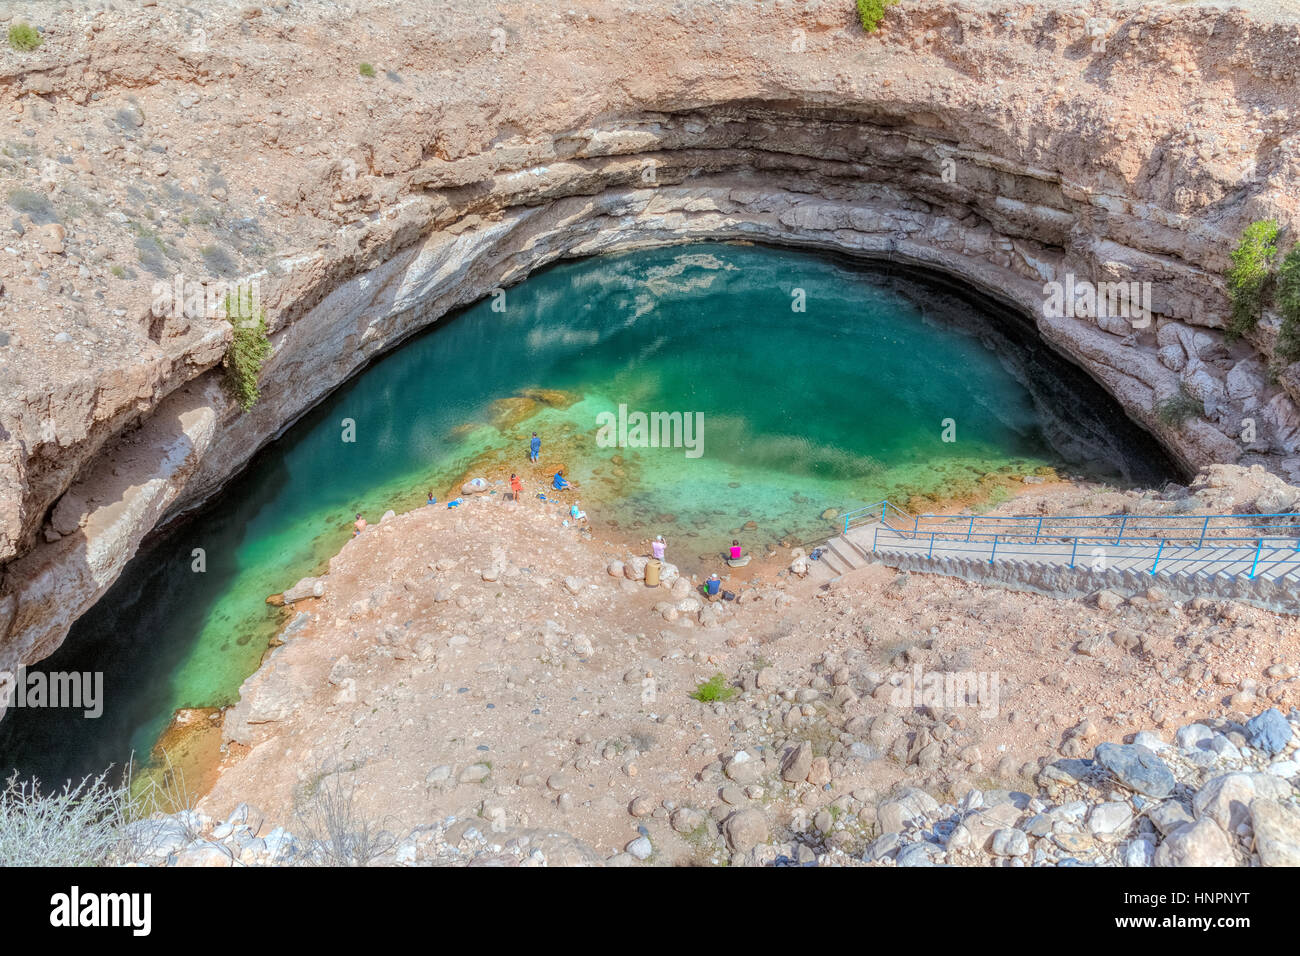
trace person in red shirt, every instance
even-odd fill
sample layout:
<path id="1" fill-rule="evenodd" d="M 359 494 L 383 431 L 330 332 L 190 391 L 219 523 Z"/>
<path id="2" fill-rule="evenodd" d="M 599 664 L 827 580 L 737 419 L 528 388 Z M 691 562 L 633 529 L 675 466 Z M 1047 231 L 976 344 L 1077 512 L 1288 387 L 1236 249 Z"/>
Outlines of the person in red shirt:
<path id="1" fill-rule="evenodd" d="M 516 502 L 521 501 L 522 483 L 515 473 L 511 475 L 510 484 L 513 498 Z"/>

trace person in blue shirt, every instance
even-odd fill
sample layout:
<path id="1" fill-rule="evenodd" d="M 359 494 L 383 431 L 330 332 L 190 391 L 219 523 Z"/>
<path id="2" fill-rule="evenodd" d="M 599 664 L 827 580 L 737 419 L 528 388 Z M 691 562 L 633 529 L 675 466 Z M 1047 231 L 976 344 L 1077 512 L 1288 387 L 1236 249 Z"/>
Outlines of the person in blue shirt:
<path id="1" fill-rule="evenodd" d="M 553 481 L 553 488 L 556 490 L 565 490 L 570 487 L 570 483 L 563 476 L 561 472 L 557 471 L 554 476 Z"/>
<path id="2" fill-rule="evenodd" d="M 721 581 L 716 573 L 710 576 L 706 581 L 706 594 L 711 597 L 717 595 L 719 592 Z"/>
<path id="3" fill-rule="evenodd" d="M 530 442 L 530 461 L 536 463 L 539 459 L 541 440 L 535 431 Z"/>

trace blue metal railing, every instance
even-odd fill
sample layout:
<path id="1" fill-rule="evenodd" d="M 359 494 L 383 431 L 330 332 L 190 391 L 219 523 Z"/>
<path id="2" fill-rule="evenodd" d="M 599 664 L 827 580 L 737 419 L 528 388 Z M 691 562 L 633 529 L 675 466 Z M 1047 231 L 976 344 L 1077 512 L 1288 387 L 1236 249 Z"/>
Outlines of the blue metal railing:
<path id="1" fill-rule="evenodd" d="M 1138 553 L 1149 548 L 1150 574 L 1182 565 L 1219 565 L 1219 573 L 1240 562 L 1251 580 L 1261 573 L 1287 574 L 1300 566 L 1300 513 L 1252 515 L 1134 515 L 1036 516 L 912 515 L 886 499 L 841 516 L 844 534 L 861 525 L 876 524 L 871 551 L 877 551 L 881 531 L 900 539 L 927 542 L 927 557 L 938 551 L 971 551 L 956 544 L 988 543 L 990 564 L 999 556 L 1069 557 L 1068 567 L 1075 568 L 1079 547 L 1122 547 L 1120 559 L 1129 562 L 1144 556 Z"/>

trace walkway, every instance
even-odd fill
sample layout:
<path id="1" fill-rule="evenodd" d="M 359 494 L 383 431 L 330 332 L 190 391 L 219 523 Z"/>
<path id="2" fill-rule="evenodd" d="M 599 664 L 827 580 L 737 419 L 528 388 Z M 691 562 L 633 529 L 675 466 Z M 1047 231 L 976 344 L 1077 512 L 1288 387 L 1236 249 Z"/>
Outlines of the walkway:
<path id="1" fill-rule="evenodd" d="M 1300 610 L 1300 514 L 1254 515 L 950 516 L 912 515 L 886 501 L 843 516 L 842 532 L 828 541 L 820 559 L 830 577 L 839 575 L 872 562 L 969 578 L 993 579 L 1056 593 L 1078 593 L 1109 586 L 1133 588 L 1158 582 L 1186 596 L 1214 595 L 1243 598 L 1286 610 Z"/>

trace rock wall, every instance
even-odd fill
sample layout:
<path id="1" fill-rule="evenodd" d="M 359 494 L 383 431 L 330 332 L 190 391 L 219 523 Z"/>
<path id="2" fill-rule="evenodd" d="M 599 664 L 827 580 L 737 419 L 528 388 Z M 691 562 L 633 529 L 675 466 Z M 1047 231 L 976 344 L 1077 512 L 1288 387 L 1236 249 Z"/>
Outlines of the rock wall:
<path id="1" fill-rule="evenodd" d="M 334 7 L 242 15 L 214 1 L 191 12 L 245 40 L 197 51 L 179 40 L 192 29 L 176 10 L 150 12 L 136 49 L 122 50 L 141 13 L 91 14 L 84 36 L 2 67 L 16 121 L 45 120 L 32 137 L 67 136 L 101 112 L 112 132 L 98 156 L 70 169 L 29 160 L 14 167 L 58 201 L 81 190 L 168 198 L 141 175 L 180 181 L 178 208 L 216 208 L 215 226 L 172 215 L 150 224 L 65 215 L 72 232 L 55 243 L 30 220 L 17 242 L 39 268 L 5 281 L 11 322 L 25 304 L 63 295 L 79 324 L 73 336 L 35 306 L 0 349 L 0 471 L 0 673 L 49 654 L 159 520 L 199 503 L 288 425 L 372 357 L 445 314 L 558 258 L 709 237 L 783 243 L 931 265 L 960 276 L 1032 317 L 1045 340 L 1085 368 L 1190 471 L 1215 461 L 1257 463 L 1300 478 L 1300 365 L 1269 371 L 1277 322 L 1270 318 L 1245 343 L 1225 343 L 1222 271 L 1241 227 L 1266 215 L 1290 225 L 1300 210 L 1300 142 L 1293 95 L 1300 68 L 1295 26 L 1237 10 L 1095 5 L 1090 18 L 1066 4 L 914 2 L 892 11 L 880 35 L 863 35 L 848 3 L 750 5 L 578 4 L 571 11 L 472 3 L 416 21 L 408 3 L 377 2 L 363 27 Z M 125 253 L 147 265 L 151 241 L 195 269 L 260 276 L 276 352 L 263 373 L 261 403 L 242 415 L 217 385 L 227 323 L 204 315 L 151 315 L 151 276 L 111 283 L 102 277 L 125 235 Z M 1048 283 L 1150 282 L 1151 323 L 1044 315 Z M 380 29 L 394 64 L 385 85 L 357 86 L 356 43 Z M 1205 414 L 1177 426 L 1162 422 L 1158 405 L 1183 390 L 1203 403 Z M 188 235 L 202 229 L 224 237 L 251 230 L 265 240 L 216 249 Z M 244 137 L 217 175 L 213 137 Z"/>

